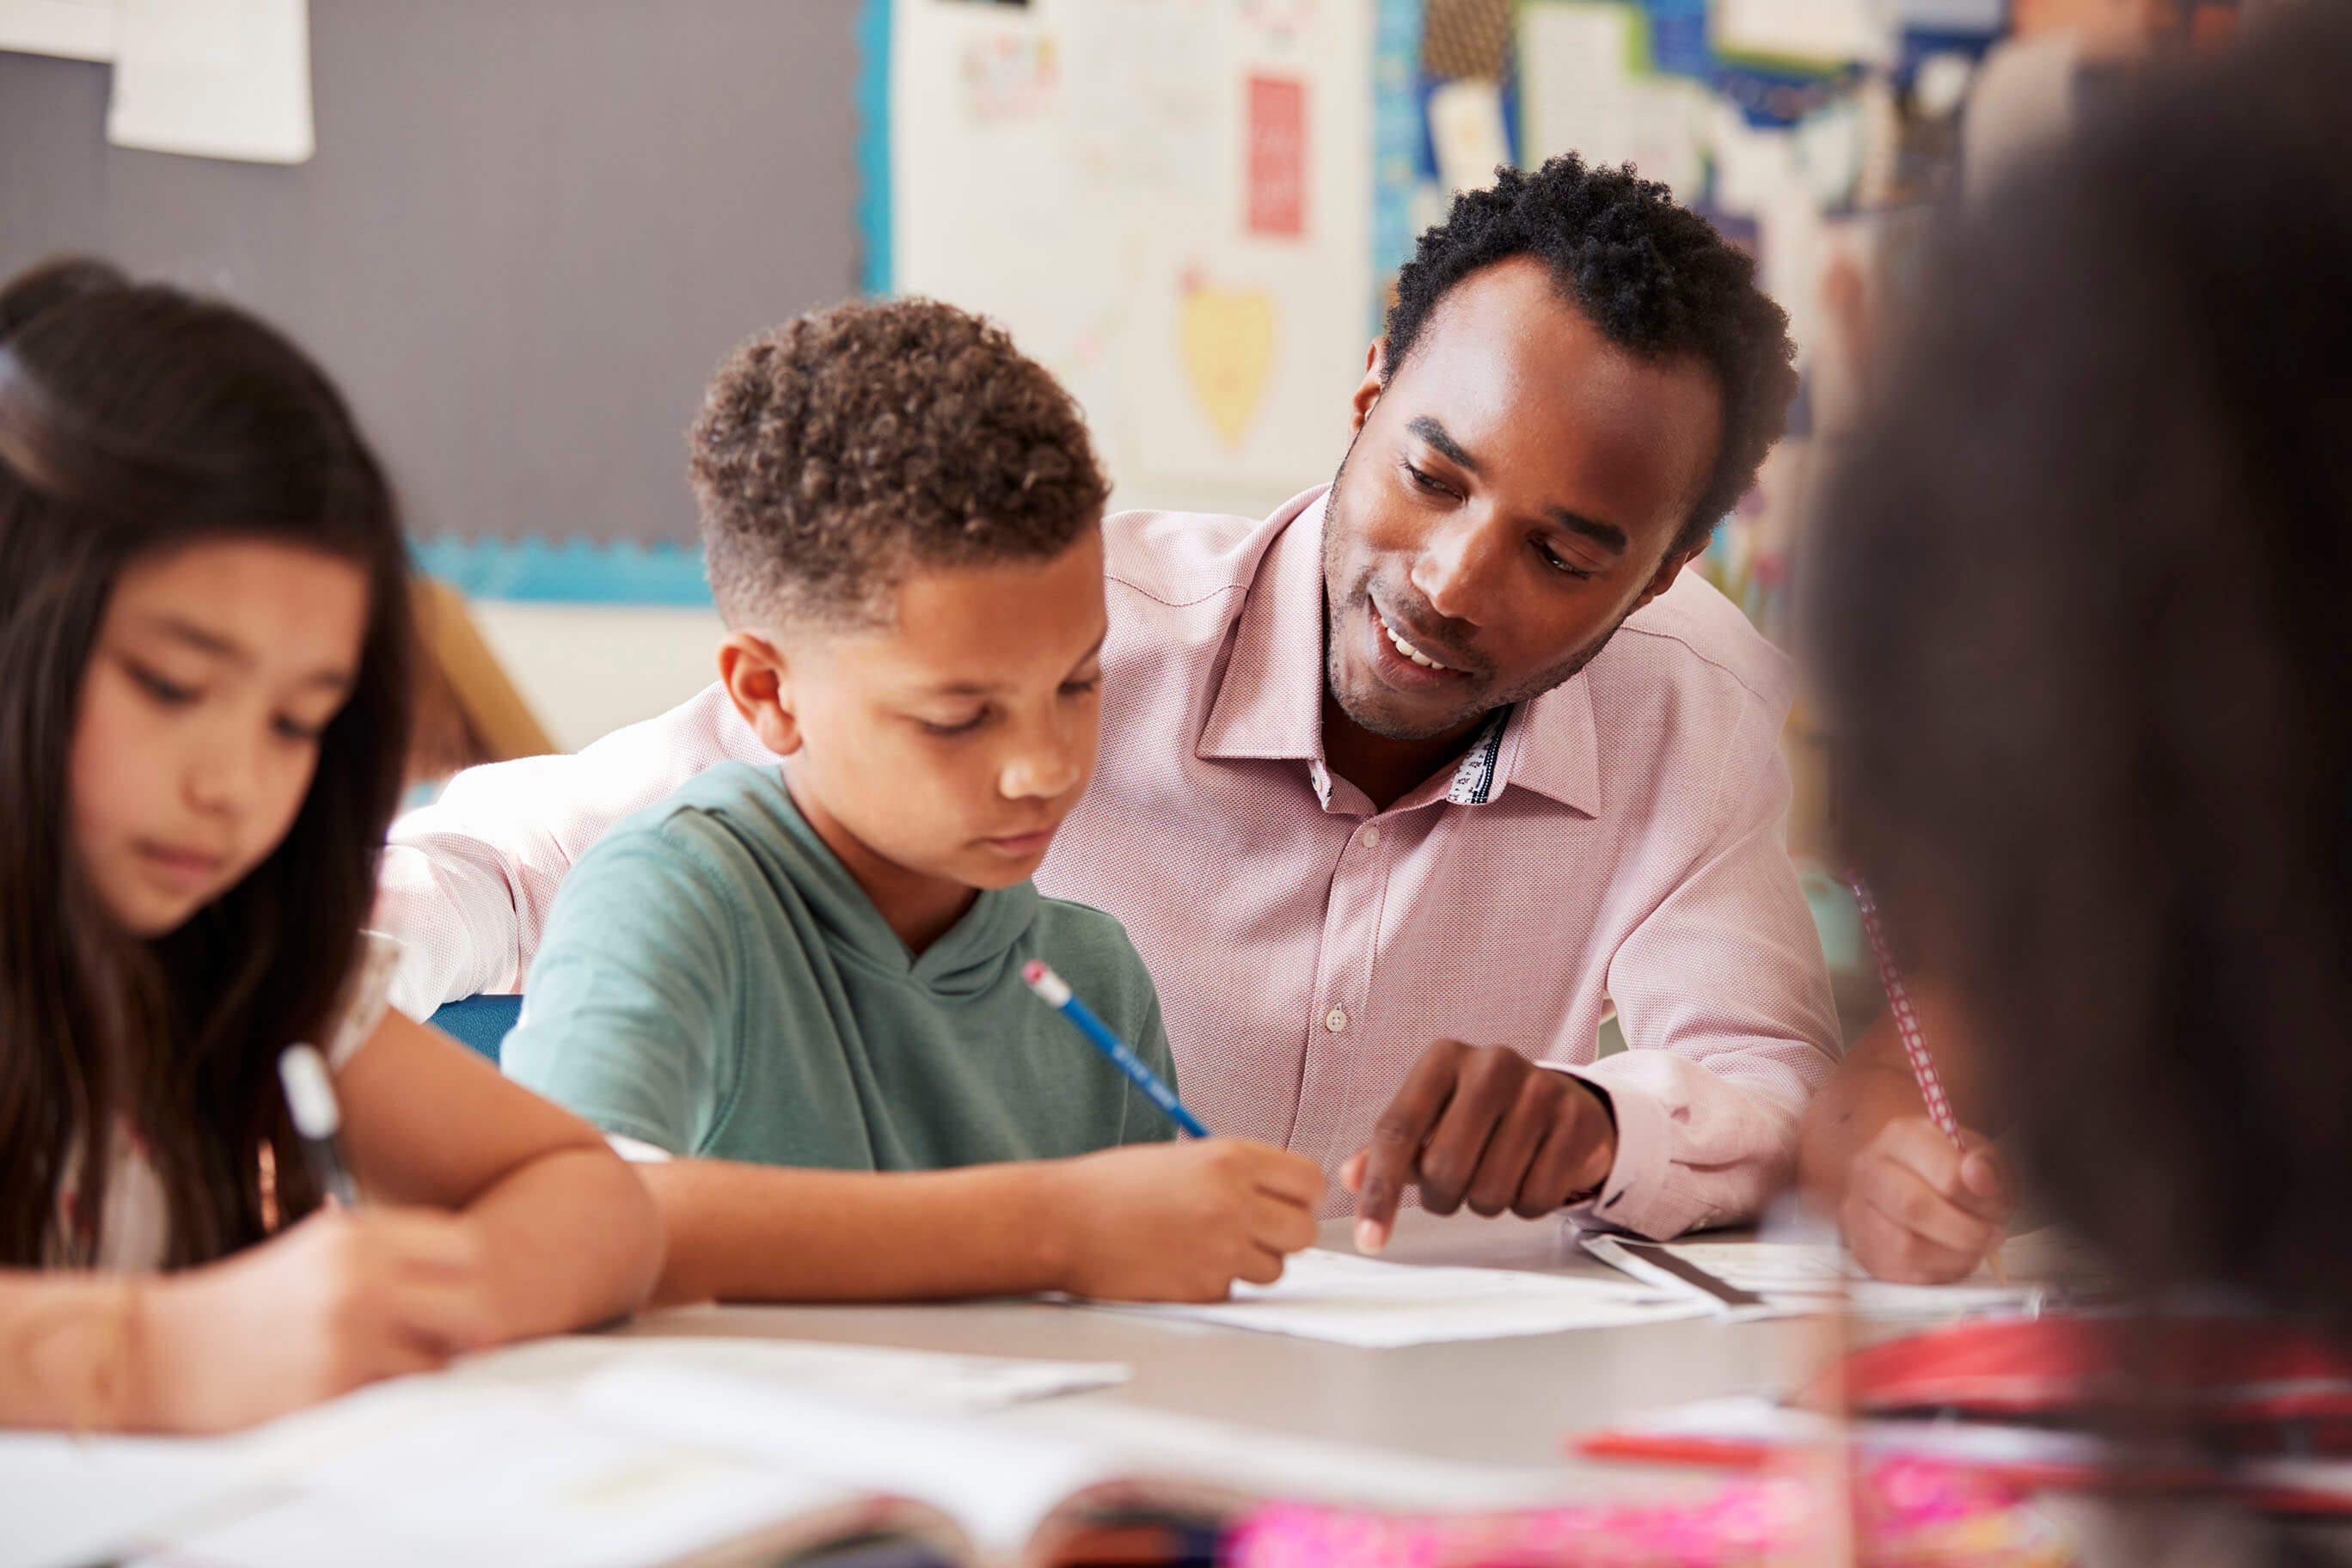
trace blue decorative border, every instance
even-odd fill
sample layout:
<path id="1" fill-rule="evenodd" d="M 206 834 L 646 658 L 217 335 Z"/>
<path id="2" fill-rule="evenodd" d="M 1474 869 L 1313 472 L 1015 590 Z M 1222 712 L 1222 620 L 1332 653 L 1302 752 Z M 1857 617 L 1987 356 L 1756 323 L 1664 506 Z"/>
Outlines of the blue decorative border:
<path id="1" fill-rule="evenodd" d="M 507 600 L 707 607 L 713 604 L 698 549 L 674 543 L 643 544 L 624 540 L 604 546 L 576 539 L 556 545 L 542 540 L 465 539 L 446 535 L 432 541 L 412 540 L 412 558 L 420 573 L 447 582 L 469 597 Z"/>
<path id="2" fill-rule="evenodd" d="M 1373 296 L 1369 302 L 1373 337 L 1385 331 L 1385 296 L 1389 281 L 1412 253 L 1415 237 L 1412 229 L 1411 203 L 1427 134 L 1420 95 L 1420 52 L 1424 14 L 1423 0 L 1377 0 L 1371 75 L 1372 166 L 1372 210 L 1370 229 Z"/>
<path id="3" fill-rule="evenodd" d="M 856 25 L 860 64 L 855 89 L 855 110 L 858 122 L 856 157 L 860 184 L 856 212 L 861 250 L 861 283 L 866 294 L 886 295 L 893 290 L 892 169 L 889 108 L 893 0 L 864 0 Z"/>

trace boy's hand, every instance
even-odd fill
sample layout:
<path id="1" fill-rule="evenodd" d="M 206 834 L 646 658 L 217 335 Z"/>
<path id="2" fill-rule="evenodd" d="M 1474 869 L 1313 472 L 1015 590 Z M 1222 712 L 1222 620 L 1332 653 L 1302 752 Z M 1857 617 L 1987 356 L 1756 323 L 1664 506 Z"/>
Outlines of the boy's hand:
<path id="1" fill-rule="evenodd" d="M 1853 1156 L 1838 1215 L 1847 1248 L 1874 1277 L 1898 1283 L 1943 1284 L 1972 1274 L 2000 1238 L 2016 1200 L 2003 1162 L 1989 1141 L 1963 1129 L 1968 1150 L 1957 1149 L 1927 1116 L 1916 1115 L 1892 1119 Z"/>
<path id="2" fill-rule="evenodd" d="M 1370 1141 L 1341 1167 L 1342 1182 L 1358 1195 L 1357 1247 L 1368 1255 L 1383 1249 L 1406 1183 L 1418 1182 L 1424 1209 L 1448 1215 L 1465 1204 L 1482 1216 L 1510 1211 L 1530 1219 L 1557 1211 L 1573 1196 L 1604 1182 L 1615 1160 L 1616 1132 L 1612 1110 L 1601 1095 L 1580 1079 L 1537 1065 L 1515 1050 L 1440 1039 L 1423 1054 L 1376 1125 Z"/>
<path id="3" fill-rule="evenodd" d="M 354 1212 L 325 1208 L 268 1242 L 228 1259 L 163 1279 L 149 1289 L 143 1323 L 147 1427 L 181 1432 L 223 1431 L 250 1426 L 385 1377 L 436 1369 L 461 1352 L 493 1343 L 499 1338 L 474 1233 L 465 1221 L 438 1212 L 370 1208 Z"/>
<path id="4" fill-rule="evenodd" d="M 1314 1162 L 1274 1147 L 1244 1141 L 1214 1139 L 1119 1148 L 1057 1163 L 1064 1181 L 1057 1209 L 1066 1219 L 1064 1290 L 1098 1300 L 1204 1301 L 1223 1300 L 1236 1279 L 1268 1285 L 1280 1278 L 1285 1256 L 1312 1244 L 1318 1232 L 1315 1213 L 1325 1182 Z"/>

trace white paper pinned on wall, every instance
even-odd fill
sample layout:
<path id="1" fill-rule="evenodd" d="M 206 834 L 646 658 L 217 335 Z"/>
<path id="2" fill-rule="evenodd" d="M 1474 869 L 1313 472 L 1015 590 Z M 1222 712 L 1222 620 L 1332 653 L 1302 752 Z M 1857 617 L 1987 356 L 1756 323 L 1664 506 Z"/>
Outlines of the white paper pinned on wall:
<path id="1" fill-rule="evenodd" d="M 108 123 L 108 140 L 119 146 L 200 156 L 285 163 L 306 163 L 315 150 L 310 73 L 307 0 L 123 0 Z"/>
<path id="2" fill-rule="evenodd" d="M 1612 0 L 1532 0 L 1519 10 L 1518 41 L 1524 149 L 1529 168 L 1557 154 L 1575 150 L 1591 165 L 1631 163 L 1646 178 L 1665 182 L 1683 201 L 1696 200 L 1703 188 L 1706 165 L 1702 136 L 1710 100 L 1698 83 L 1650 71 L 1642 62 L 1641 32 L 1647 26 L 1638 6 Z"/>
<path id="3" fill-rule="evenodd" d="M 107 61 L 115 58 L 121 0 L 0 0 L 0 50 L 33 53 L 94 61 Z"/>

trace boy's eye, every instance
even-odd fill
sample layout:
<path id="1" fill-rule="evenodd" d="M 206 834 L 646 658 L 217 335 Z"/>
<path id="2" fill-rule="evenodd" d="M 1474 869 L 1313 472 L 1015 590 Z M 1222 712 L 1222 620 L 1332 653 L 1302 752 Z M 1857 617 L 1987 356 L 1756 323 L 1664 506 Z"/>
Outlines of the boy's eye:
<path id="1" fill-rule="evenodd" d="M 1060 689 L 1063 696 L 1081 696 L 1094 692 L 1098 687 L 1100 679 L 1099 675 L 1083 679 L 1076 679 L 1065 682 Z"/>
<path id="2" fill-rule="evenodd" d="M 1564 575 L 1578 579 L 1589 579 L 1595 574 L 1592 571 L 1575 565 L 1558 554 L 1548 543 L 1538 539 L 1535 547 L 1543 563 L 1549 569 Z"/>
<path id="3" fill-rule="evenodd" d="M 134 664 L 126 664 L 126 668 L 136 684 L 152 698 L 167 706 L 184 706 L 196 700 L 199 695 L 196 689 L 175 683 L 143 667 Z"/>
<path id="4" fill-rule="evenodd" d="M 926 733 L 942 737 L 960 735 L 974 731 L 987 718 L 987 710 L 983 709 L 966 719 L 954 721 L 941 722 L 918 719 L 914 721 Z"/>

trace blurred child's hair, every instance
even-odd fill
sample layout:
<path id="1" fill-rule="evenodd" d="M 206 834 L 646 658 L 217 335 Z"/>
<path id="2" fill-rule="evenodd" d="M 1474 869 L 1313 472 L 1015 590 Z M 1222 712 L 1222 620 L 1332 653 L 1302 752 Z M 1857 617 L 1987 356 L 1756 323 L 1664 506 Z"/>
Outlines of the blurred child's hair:
<path id="1" fill-rule="evenodd" d="M 119 1112 L 143 1142 L 170 1199 L 172 1263 L 201 1262 L 258 1238 L 264 1227 L 258 1152 L 273 1147 L 281 1207 L 290 1217 L 316 1203 L 274 1079 L 277 1055 L 289 1042 L 329 1037 L 373 897 L 375 860 L 400 789 L 408 711 L 409 624 L 404 550 L 387 483 L 333 386 L 297 348 L 244 311 L 155 285 L 132 285 L 104 263 L 68 259 L 35 268 L 0 289 L 0 1266 L 36 1266 L 61 1255 L 60 1184 L 76 1189 L 86 1215 L 100 1215 Z M 166 936 L 142 942 L 121 929 L 84 879 L 72 850 L 68 764 L 87 664 L 112 589 L 131 563 L 202 541 L 278 540 L 350 560 L 368 573 L 372 595 L 361 666 L 349 700 L 323 733 L 312 786 L 284 841 L 235 888 Z"/>
<path id="2" fill-rule="evenodd" d="M 1048 372 L 1022 354 L 1000 327 L 934 300 L 851 301 L 796 318 L 735 348 L 718 368 L 689 435 L 689 476 L 698 501 L 711 587 L 730 625 L 773 621 L 841 627 L 886 620 L 889 594 L 908 571 L 1051 560 L 1097 522 L 1108 492 L 1077 406 Z"/>
<path id="3" fill-rule="evenodd" d="M 1882 407 L 1835 487 L 1810 550 L 1811 626 L 1838 741 L 1849 839 L 1922 966 L 1958 991 L 2032 1179 L 2063 1218 L 2149 1289 L 2223 1284 L 2352 1328 L 2352 1236 L 2341 1215 L 2352 1151 L 2352 299 L 2351 13 L 2315 5 L 2269 19 L 2222 57 L 2134 93 L 2064 156 L 1998 191 L 1937 266 Z"/>

